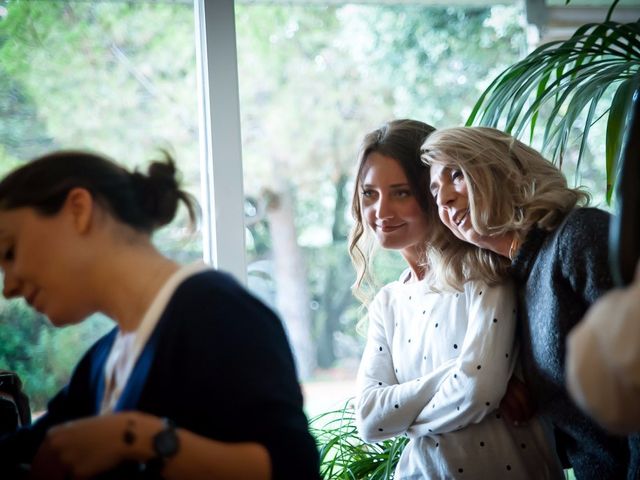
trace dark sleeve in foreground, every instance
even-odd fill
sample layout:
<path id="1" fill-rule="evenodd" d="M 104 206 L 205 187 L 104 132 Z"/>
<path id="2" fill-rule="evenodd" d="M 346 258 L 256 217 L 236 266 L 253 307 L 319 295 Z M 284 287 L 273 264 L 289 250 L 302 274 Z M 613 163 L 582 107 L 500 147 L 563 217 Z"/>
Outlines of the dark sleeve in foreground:
<path id="1" fill-rule="evenodd" d="M 582 300 L 583 304 L 581 308 L 585 311 L 602 296 L 614 286 L 609 263 L 609 229 L 611 217 L 607 212 L 593 208 L 580 208 L 573 211 L 564 223 L 559 237 L 563 274 L 576 294 L 576 299 Z M 640 434 L 635 434 L 628 437 L 628 450 L 630 456 L 627 463 L 627 480 L 640 480 Z M 615 453 L 620 458 L 624 454 L 622 437 L 610 436 L 608 440 L 605 432 L 600 433 L 600 427 L 593 424 L 587 427 L 595 432 L 593 438 L 606 439 L 602 442 L 609 447 L 608 453 L 603 450 L 596 453 L 609 462 Z M 583 476 L 592 475 L 588 478 L 603 478 L 594 465 L 605 466 L 605 460 L 595 460 L 595 452 L 590 456 L 582 454 L 575 459 L 574 472 L 583 472 Z M 610 471 L 624 469 L 624 465 L 610 465 Z M 574 326 L 582 319 L 581 315 L 571 319 Z M 587 442 L 586 437 L 582 442 Z"/>
<path id="2" fill-rule="evenodd" d="M 609 233 L 610 215 L 606 212 L 593 208 L 581 208 L 573 211 L 562 226 L 562 230 L 559 236 L 559 251 L 561 255 L 564 274 L 579 298 L 584 301 L 585 310 L 607 291 L 613 287 L 613 283 L 608 258 Z"/>
<path id="3" fill-rule="evenodd" d="M 94 359 L 96 352 L 100 353 L 109 346 L 115 334 L 114 329 L 95 343 L 84 356 L 75 368 L 69 383 L 48 403 L 46 413 L 31 425 L 21 428 L 17 432 L 0 437 L 0 472 L 5 471 L 12 466 L 31 463 L 48 430 L 55 425 L 79 418 L 95 414 L 95 395 L 92 384 L 94 380 Z"/>
<path id="4" fill-rule="evenodd" d="M 315 441 L 309 432 L 307 419 L 302 408 L 302 395 L 296 376 L 292 354 L 281 322 L 273 312 L 229 277 L 219 272 L 206 272 L 190 278 L 180 286 L 165 313 L 172 321 L 159 343 L 151 377 L 167 379 L 166 389 L 162 391 L 160 382 L 143 392 L 144 411 L 162 410 L 167 415 L 167 392 L 179 385 L 178 392 L 181 396 L 175 399 L 171 415 L 178 425 L 210 438 L 232 442 L 254 441 L 264 445 L 269 450 L 274 479 L 319 479 L 318 453 Z"/>
<path id="5" fill-rule="evenodd" d="M 52 425 L 50 416 L 45 414 L 37 421 L 30 425 L 19 429 L 17 432 L 7 434 L 0 436 L 0 472 L 12 471 L 14 467 L 20 464 L 30 464 L 48 429 Z M 50 404 L 54 404 L 59 398 L 64 396 L 66 393 L 62 390 Z"/>

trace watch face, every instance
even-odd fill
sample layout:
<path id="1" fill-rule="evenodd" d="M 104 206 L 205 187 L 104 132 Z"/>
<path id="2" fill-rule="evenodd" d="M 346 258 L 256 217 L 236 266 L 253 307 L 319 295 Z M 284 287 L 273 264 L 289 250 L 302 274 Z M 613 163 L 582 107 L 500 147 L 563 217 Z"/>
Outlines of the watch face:
<path id="1" fill-rule="evenodd" d="M 179 445 L 178 438 L 174 428 L 172 427 L 168 427 L 155 435 L 153 443 L 155 452 L 160 456 L 165 458 L 173 456 L 178 451 Z"/>

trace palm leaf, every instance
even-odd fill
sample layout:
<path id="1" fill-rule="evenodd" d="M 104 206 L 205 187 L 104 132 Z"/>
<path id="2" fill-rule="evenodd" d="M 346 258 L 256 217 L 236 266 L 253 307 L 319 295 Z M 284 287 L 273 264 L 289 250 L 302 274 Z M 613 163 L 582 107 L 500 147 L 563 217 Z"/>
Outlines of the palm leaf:
<path id="1" fill-rule="evenodd" d="M 323 479 L 330 480 L 383 480 L 392 479 L 394 470 L 407 439 L 402 437 L 371 444 L 363 442 L 358 436 L 355 424 L 355 415 L 352 405 L 352 399 L 345 403 L 343 408 L 325 413 L 314 417 L 310 422 L 310 429 L 316 440 L 320 451 L 321 473 Z"/>
<path id="2" fill-rule="evenodd" d="M 606 136 L 606 196 L 607 202 L 610 202 L 617 173 L 617 159 L 623 140 L 624 126 L 630 111 L 632 95 L 637 92 L 640 87 L 640 78 L 634 77 L 621 83 L 614 96 L 611 104 L 610 113 L 608 118 Z"/>
<path id="3" fill-rule="evenodd" d="M 587 141 L 591 127 L 601 119 L 608 117 L 607 130 L 607 192 L 611 190 L 615 176 L 616 141 L 623 128 L 621 123 L 630 101 L 630 86 L 640 83 L 640 21 L 626 24 L 606 21 L 602 23 L 582 25 L 567 41 L 555 41 L 539 46 L 525 58 L 508 68 L 494 79 L 475 104 L 466 123 L 501 127 L 519 138 L 526 130 L 531 143 L 537 130 L 543 128 L 542 148 L 559 167 L 572 139 L 570 133 L 580 124 L 579 131 L 576 173 L 579 173 L 581 162 L 588 150 Z M 616 91 L 610 104 L 603 103 L 608 91 Z"/>

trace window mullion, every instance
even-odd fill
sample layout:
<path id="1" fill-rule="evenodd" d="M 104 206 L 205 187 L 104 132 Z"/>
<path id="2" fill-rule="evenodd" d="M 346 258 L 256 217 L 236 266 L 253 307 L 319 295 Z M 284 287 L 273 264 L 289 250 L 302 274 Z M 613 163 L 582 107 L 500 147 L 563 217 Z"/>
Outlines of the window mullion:
<path id="1" fill-rule="evenodd" d="M 236 42 L 234 4 L 233 0 L 194 0 L 196 34 L 200 130 L 203 254 L 204 260 L 223 270 L 228 271 L 246 285 L 246 266 L 243 183 Z"/>

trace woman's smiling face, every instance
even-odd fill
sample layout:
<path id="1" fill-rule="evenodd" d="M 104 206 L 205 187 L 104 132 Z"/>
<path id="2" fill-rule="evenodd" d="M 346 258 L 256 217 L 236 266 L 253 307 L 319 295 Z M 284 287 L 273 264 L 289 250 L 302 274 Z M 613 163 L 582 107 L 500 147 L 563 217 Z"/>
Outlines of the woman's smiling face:
<path id="1" fill-rule="evenodd" d="M 375 234 L 378 241 L 382 247 L 390 249 L 400 250 L 405 257 L 409 254 L 412 258 L 416 250 L 422 248 L 428 236 L 428 224 L 426 216 L 415 197 L 405 173 L 399 163 L 394 158 L 382 155 L 376 151 L 368 155 L 364 168 L 360 186 L 361 192 L 362 209 L 364 220 Z"/>
<path id="2" fill-rule="evenodd" d="M 430 166 L 431 181 L 430 191 L 436 202 L 440 219 L 449 230 L 461 240 L 478 245 L 475 239 L 478 235 L 473 228 L 470 212 L 468 186 L 462 171 L 456 167 L 435 163 Z"/>

